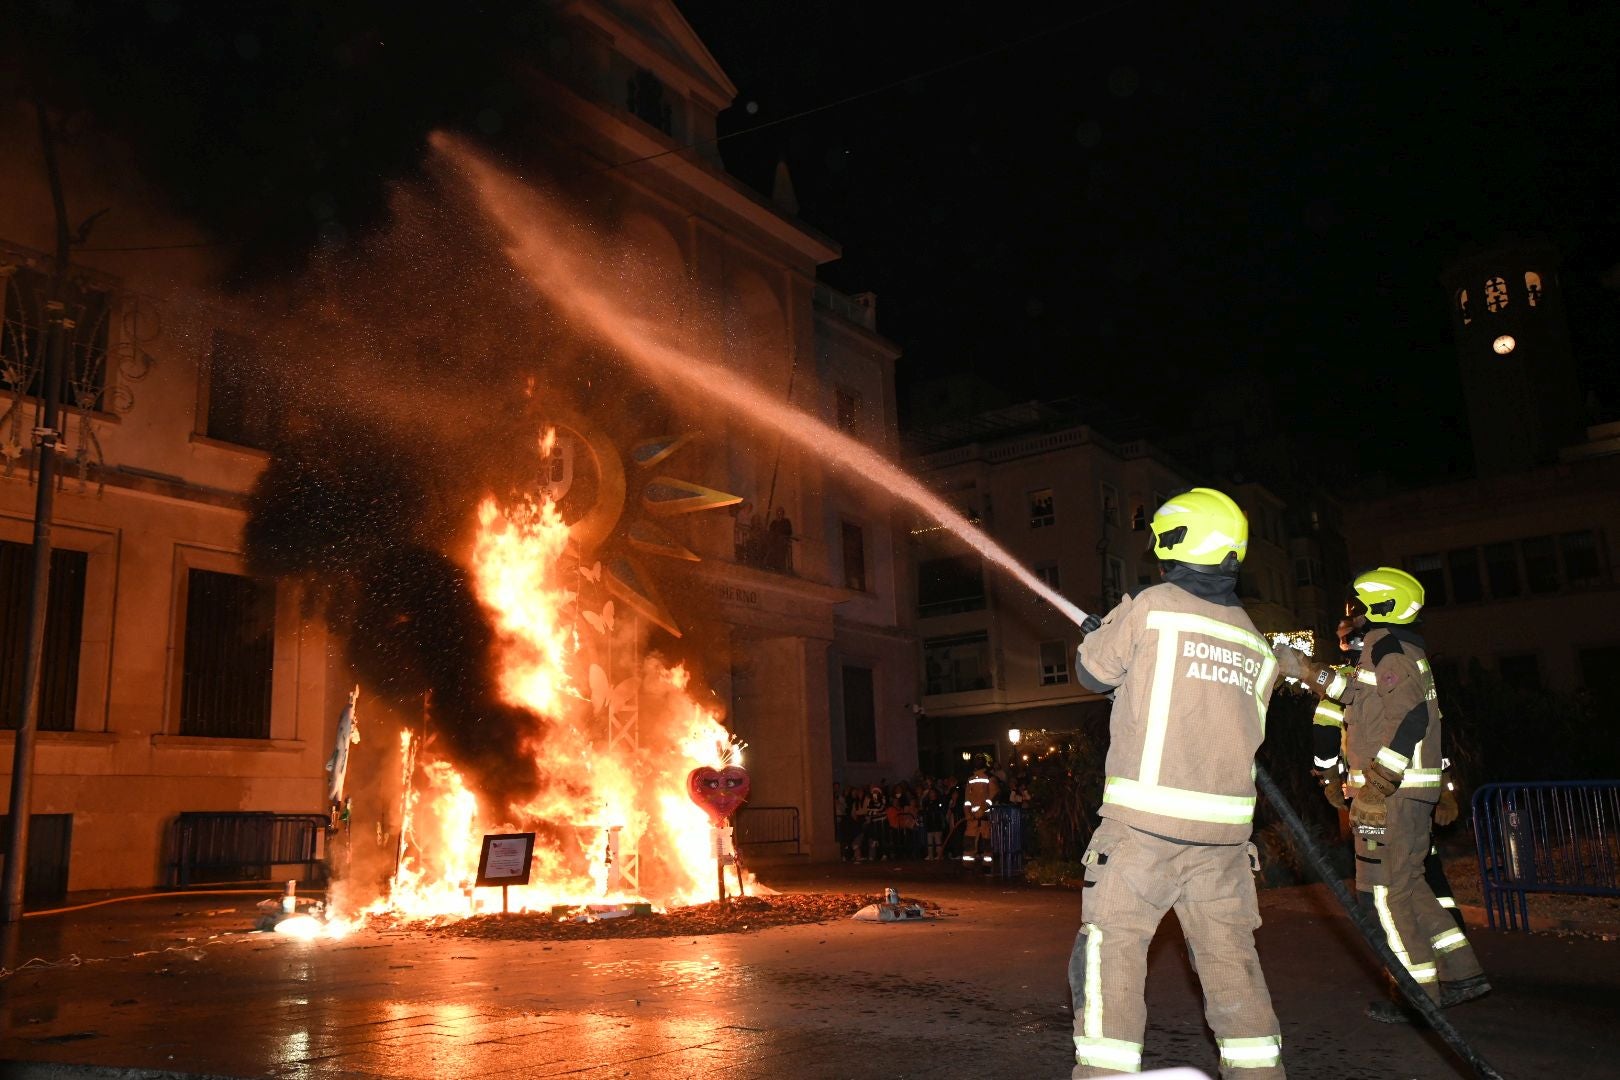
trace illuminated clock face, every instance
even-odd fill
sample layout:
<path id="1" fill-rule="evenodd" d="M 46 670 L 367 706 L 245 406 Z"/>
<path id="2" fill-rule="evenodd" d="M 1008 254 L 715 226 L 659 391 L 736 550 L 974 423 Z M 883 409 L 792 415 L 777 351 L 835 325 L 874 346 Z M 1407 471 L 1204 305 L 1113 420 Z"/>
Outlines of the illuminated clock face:
<path id="1" fill-rule="evenodd" d="M 1506 355 L 1512 352 L 1516 346 L 1516 339 L 1510 335 L 1501 335 L 1494 340 L 1492 347 L 1495 353 L 1499 355 Z"/>

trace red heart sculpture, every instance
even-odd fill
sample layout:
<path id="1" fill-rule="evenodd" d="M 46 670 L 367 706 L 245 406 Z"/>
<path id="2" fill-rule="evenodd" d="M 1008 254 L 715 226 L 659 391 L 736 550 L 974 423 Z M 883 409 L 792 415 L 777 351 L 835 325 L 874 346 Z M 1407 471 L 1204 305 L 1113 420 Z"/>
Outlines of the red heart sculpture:
<path id="1" fill-rule="evenodd" d="M 706 811 L 717 825 L 729 819 L 746 802 L 750 788 L 750 779 L 746 770 L 738 766 L 728 766 L 719 770 L 706 766 L 693 769 L 687 779 L 688 794 L 695 803 Z"/>

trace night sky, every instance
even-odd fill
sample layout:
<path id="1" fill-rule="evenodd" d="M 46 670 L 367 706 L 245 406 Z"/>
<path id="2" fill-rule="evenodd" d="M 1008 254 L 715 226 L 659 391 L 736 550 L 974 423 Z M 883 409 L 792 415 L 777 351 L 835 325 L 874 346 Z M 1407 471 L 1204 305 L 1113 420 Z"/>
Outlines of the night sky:
<path id="1" fill-rule="evenodd" d="M 789 162 L 804 218 L 842 241 L 846 257 L 825 275 L 842 288 L 878 292 L 881 329 L 904 345 L 903 384 L 944 372 L 976 372 L 1020 399 L 1079 394 L 1104 430 L 1210 425 L 1246 404 L 1268 424 L 1300 433 L 1336 474 L 1385 470 L 1408 482 L 1468 467 L 1467 432 L 1439 272 L 1464 249 L 1514 233 L 1544 232 L 1560 246 L 1577 349 L 1612 411 L 1620 347 L 1620 158 L 1619 5 L 1589 5 L 1583 18 L 1525 6 L 1317 4 L 1277 7 L 1183 3 L 1009 5 L 801 2 L 776 6 L 693 0 L 680 5 L 757 113 L 736 107 L 722 118 L 726 134 L 1022 39 L 1003 51 L 777 127 L 725 139 L 723 151 L 731 170 L 763 188 L 778 157 Z M 1428 431 L 1406 436 L 1414 409 L 1432 418 Z"/>
<path id="2" fill-rule="evenodd" d="M 1290 435 L 1335 478 L 1386 471 L 1405 483 L 1468 470 L 1468 440 L 1439 271 L 1465 248 L 1516 232 L 1548 234 L 1566 255 L 1563 282 L 1579 359 L 1612 414 L 1620 355 L 1620 78 L 1615 70 L 1620 4 L 1589 4 L 1579 17 L 1550 6 L 1427 4 L 1206 5 L 1194 3 L 1038 4 L 688 1 L 678 4 L 740 89 L 739 104 L 721 117 L 722 153 L 734 173 L 765 191 L 779 158 L 790 164 L 804 220 L 839 240 L 846 256 L 823 273 L 844 290 L 877 292 L 881 330 L 902 345 L 901 388 L 944 373 L 978 373 L 1015 399 L 1079 397 L 1088 420 L 1124 435 L 1240 423 Z M 285 5 L 13 0 L 0 41 L 0 90 L 15 96 L 32 88 L 134 143 L 141 168 L 186 212 L 235 245 L 247 276 L 292 267 L 316 240 L 342 244 L 380 220 L 386 182 L 419 166 L 425 133 L 438 126 L 467 131 L 500 147 L 523 108 L 516 69 L 544 52 L 545 10 L 531 3 Z M 856 95 L 858 99 L 775 125 L 771 122 Z"/>

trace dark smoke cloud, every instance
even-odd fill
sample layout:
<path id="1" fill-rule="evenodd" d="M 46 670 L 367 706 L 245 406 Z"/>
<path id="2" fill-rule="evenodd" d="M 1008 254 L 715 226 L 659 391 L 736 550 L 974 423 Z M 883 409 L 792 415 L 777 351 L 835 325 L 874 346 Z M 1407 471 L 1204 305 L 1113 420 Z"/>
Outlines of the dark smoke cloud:
<path id="1" fill-rule="evenodd" d="M 418 174 L 426 135 L 437 128 L 464 131 L 493 146 L 519 136 L 528 114 L 518 80 L 529 66 L 546 55 L 547 4 L 504 0 L 449 4 L 362 0 L 318 4 L 236 0 L 13 0 L 0 6 L 0 98 L 38 95 L 70 120 L 74 132 L 107 134 L 130 146 L 138 169 L 178 210 L 232 243 L 239 273 L 255 279 L 302 263 L 312 246 L 342 244 L 387 220 L 386 183 Z"/>
<path id="2" fill-rule="evenodd" d="M 521 747 L 544 731 L 549 720 L 503 703 L 496 684 L 496 638 L 458 558 L 468 544 L 477 502 L 488 493 L 506 498 L 533 486 L 538 431 L 525 388 L 533 380 L 568 401 L 577 399 L 563 344 L 529 294 L 512 289 L 497 250 L 452 200 L 424 184 L 394 189 L 390 225 L 346 253 L 323 255 L 291 288 L 261 295 L 247 324 L 260 327 L 241 361 L 257 391 L 277 403 L 279 422 L 271 459 L 252 494 L 244 538 L 250 566 L 258 574 L 300 580 L 330 627 L 347 643 L 349 662 L 367 689 L 415 713 L 423 694 L 431 691 L 434 752 L 463 769 L 495 811 L 530 798 L 547 782 Z"/>

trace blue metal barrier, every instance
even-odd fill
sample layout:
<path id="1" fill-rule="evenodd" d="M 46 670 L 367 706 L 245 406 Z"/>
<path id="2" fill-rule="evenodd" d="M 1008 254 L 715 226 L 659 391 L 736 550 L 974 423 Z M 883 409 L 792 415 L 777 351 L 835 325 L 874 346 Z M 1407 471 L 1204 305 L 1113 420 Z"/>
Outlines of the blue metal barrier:
<path id="1" fill-rule="evenodd" d="M 1009 878 L 1022 875 L 1024 870 L 1024 857 L 1022 839 L 1022 813 L 1020 807 L 1008 806 L 992 806 L 989 812 L 991 828 L 990 839 L 994 865 L 1000 877 Z"/>
<path id="2" fill-rule="evenodd" d="M 1565 893 L 1599 896 L 1620 896 L 1620 780 L 1487 784 L 1478 789 L 1471 800 L 1484 906 L 1492 929 L 1518 930 L 1528 928 L 1527 895 L 1532 892 Z"/>

